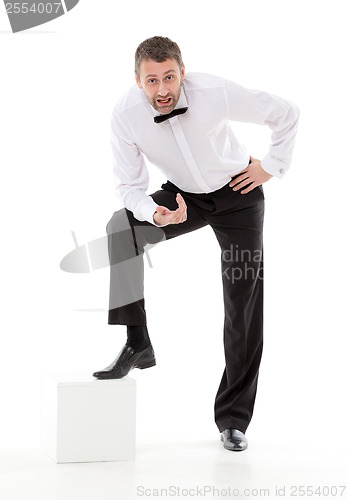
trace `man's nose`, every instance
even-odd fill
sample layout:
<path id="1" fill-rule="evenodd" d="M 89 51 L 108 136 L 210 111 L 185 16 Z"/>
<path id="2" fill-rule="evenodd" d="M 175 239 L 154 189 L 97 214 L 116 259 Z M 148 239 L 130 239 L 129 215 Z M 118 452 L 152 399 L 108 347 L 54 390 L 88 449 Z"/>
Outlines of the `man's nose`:
<path id="1" fill-rule="evenodd" d="M 167 95 L 168 91 L 164 83 L 164 82 L 161 81 L 159 87 L 158 93 L 162 96 L 165 97 Z"/>

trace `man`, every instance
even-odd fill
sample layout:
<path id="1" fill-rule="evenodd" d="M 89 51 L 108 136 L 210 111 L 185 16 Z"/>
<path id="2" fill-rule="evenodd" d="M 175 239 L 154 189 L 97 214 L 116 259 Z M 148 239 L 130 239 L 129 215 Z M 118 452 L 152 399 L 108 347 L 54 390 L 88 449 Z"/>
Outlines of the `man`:
<path id="1" fill-rule="evenodd" d="M 225 316 L 224 330 L 225 368 L 215 400 L 215 420 L 226 450 L 241 451 L 247 447 L 246 430 L 252 417 L 263 343 L 263 234 L 264 197 L 262 185 L 273 177 L 282 178 L 290 166 L 299 115 L 299 109 L 291 102 L 265 92 L 247 89 L 229 80 L 203 73 L 186 74 L 179 46 L 168 38 L 156 36 L 141 42 L 135 53 L 135 85 L 115 105 L 112 118 L 112 143 L 117 193 L 126 207 L 114 213 L 107 226 L 111 275 L 110 280 L 110 302 L 108 323 L 127 325 L 127 342 L 117 357 L 108 367 L 92 374 L 99 379 L 120 378 L 136 367 L 143 369 L 156 365 L 155 357 L 148 333 L 143 291 L 143 255 L 145 246 L 178 236 L 208 225 L 212 227 L 221 248 L 222 273 Z M 272 132 L 272 143 L 268 153 L 261 161 L 250 156 L 236 138 L 230 126 L 229 120 L 267 124 Z M 149 181 L 144 155 L 165 174 L 168 181 L 150 196 L 146 194 Z"/>

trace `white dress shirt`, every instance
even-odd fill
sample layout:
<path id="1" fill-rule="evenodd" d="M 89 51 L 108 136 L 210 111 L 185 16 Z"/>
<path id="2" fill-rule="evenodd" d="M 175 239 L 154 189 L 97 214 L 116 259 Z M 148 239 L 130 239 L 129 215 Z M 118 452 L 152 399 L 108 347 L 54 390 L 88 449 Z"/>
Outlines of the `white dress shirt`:
<path id="1" fill-rule="evenodd" d="M 290 166 L 300 110 L 294 103 L 267 92 L 245 88 L 229 80 L 208 74 L 198 73 L 190 73 L 185 75 L 181 88 L 180 96 L 176 108 L 189 107 L 187 113 L 168 119 L 161 123 L 154 123 L 154 116 L 159 115 L 136 84 L 121 98 L 113 108 L 111 124 L 111 142 L 113 154 L 113 169 L 116 186 L 116 192 L 126 208 L 133 212 L 137 219 L 154 224 L 153 217 L 157 205 L 147 193 L 149 178 L 144 156 L 164 173 L 167 179 L 184 191 L 195 193 L 209 193 L 226 185 L 232 177 L 248 166 L 250 156 L 245 147 L 239 143 L 232 130 L 228 120 L 268 125 L 272 132 L 270 149 L 260 163 L 266 172 L 281 179 Z"/>

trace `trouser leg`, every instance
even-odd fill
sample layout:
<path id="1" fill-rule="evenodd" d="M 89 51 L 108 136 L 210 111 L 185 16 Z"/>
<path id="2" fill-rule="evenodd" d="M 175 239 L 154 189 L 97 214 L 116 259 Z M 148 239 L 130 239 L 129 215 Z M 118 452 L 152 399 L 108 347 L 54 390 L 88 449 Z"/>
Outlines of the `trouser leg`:
<path id="1" fill-rule="evenodd" d="M 263 344 L 263 241 L 262 237 L 264 206 L 264 200 L 262 189 L 258 188 L 246 195 L 232 195 L 243 205 L 235 206 L 229 214 L 227 210 L 222 210 L 220 214 L 216 211 L 211 225 L 218 239 L 221 250 L 221 265 L 225 313 L 224 330 L 224 347 L 226 364 L 215 401 L 215 421 L 220 431 L 229 428 L 235 428 L 245 432 L 252 417 L 257 387 L 258 376 Z"/>
<path id="2" fill-rule="evenodd" d="M 143 259 L 144 249 L 147 244 L 154 245 L 158 243 L 186 233 L 207 225 L 206 221 L 203 217 L 189 201 L 186 200 L 188 219 L 183 223 L 170 225 L 159 228 L 146 221 L 137 221 L 132 212 L 124 208 L 115 212 L 106 227 L 108 238 L 108 246 L 110 266 L 110 286 L 108 324 L 117 324 L 146 326 L 147 322 L 144 295 L 144 264 Z M 164 188 L 150 195 L 157 204 L 165 206 L 171 210 L 176 210 L 177 206 L 176 198 L 177 188 L 167 183 L 162 186 Z"/>
<path id="3" fill-rule="evenodd" d="M 146 314 L 144 306 L 143 284 L 144 274 L 143 251 L 139 251 L 136 243 L 134 226 L 130 224 L 129 219 L 130 212 L 124 208 L 115 212 L 106 227 L 108 242 L 108 247 L 110 270 L 109 306 L 108 321 L 109 324 L 118 324 L 146 326 Z M 151 225 L 158 241 L 164 236 L 161 230 Z M 152 232 L 152 228 L 143 223 L 144 231 Z M 143 224 L 138 220 L 139 225 Z"/>

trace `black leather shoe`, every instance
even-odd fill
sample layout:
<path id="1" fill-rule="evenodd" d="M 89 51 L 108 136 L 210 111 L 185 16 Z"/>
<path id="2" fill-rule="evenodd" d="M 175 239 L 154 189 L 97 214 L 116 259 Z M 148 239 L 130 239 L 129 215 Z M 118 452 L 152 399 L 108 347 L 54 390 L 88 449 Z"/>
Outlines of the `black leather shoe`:
<path id="1" fill-rule="evenodd" d="M 224 444 L 224 446 L 227 450 L 234 451 L 242 451 L 246 449 L 248 445 L 248 442 L 243 432 L 236 429 L 225 429 L 221 434 L 221 440 Z"/>
<path id="2" fill-rule="evenodd" d="M 145 369 L 156 365 L 155 354 L 151 345 L 142 351 L 136 353 L 133 348 L 125 345 L 120 352 L 115 360 L 108 366 L 102 370 L 94 372 L 93 376 L 99 379 L 117 379 L 122 378 L 128 374 L 133 368 Z"/>

